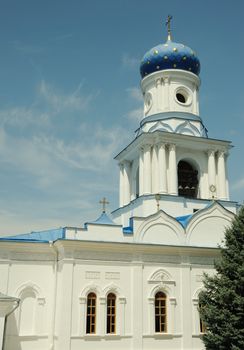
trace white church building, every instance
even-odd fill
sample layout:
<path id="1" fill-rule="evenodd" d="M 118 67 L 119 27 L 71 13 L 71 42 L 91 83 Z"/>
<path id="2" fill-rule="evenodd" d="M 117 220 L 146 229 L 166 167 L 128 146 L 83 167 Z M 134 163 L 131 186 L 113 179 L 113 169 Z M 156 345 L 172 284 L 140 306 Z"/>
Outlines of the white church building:
<path id="1" fill-rule="evenodd" d="M 218 244 L 223 240 L 225 228 L 229 226 L 238 208 L 237 203 L 230 200 L 227 170 L 227 160 L 231 146 L 230 141 L 210 139 L 199 113 L 200 63 L 196 53 L 190 48 L 172 40 L 168 22 L 168 38 L 166 42 L 151 49 L 144 55 L 140 66 L 141 78 L 141 89 L 144 101 L 144 113 L 133 140 L 115 158 L 120 168 L 119 208 L 107 215 L 104 201 L 104 210 L 96 221 L 88 222 L 82 227 L 71 227 L 0 238 L 0 349 L 9 350 L 146 350 L 169 349 L 199 350 L 204 348 L 201 336 L 205 330 L 198 313 L 198 296 L 203 286 L 203 272 L 214 273 L 213 262 L 219 255 Z"/>

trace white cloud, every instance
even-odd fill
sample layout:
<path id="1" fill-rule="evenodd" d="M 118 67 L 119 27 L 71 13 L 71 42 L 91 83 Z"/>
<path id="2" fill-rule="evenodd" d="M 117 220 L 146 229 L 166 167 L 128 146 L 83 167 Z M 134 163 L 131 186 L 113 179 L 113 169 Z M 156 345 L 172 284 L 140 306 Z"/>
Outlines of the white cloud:
<path id="1" fill-rule="evenodd" d="M 0 124 L 3 125 L 8 125 L 16 127 L 24 127 L 28 125 L 47 126 L 51 125 L 50 124 L 50 112 L 47 112 L 38 110 L 34 107 L 20 107 L 16 106 L 18 107 L 14 107 L 7 109 L 0 110 Z"/>
<path id="2" fill-rule="evenodd" d="M 138 122 L 142 119 L 143 115 L 143 109 L 141 108 L 137 108 L 133 109 L 127 113 L 128 118 L 136 122 Z"/>
<path id="3" fill-rule="evenodd" d="M 17 51 L 24 54 L 25 55 L 34 55 L 39 54 L 45 51 L 46 49 L 46 47 L 42 45 L 31 44 L 27 44 L 17 40 L 16 41 L 12 41 L 11 44 L 14 48 Z"/>
<path id="4" fill-rule="evenodd" d="M 53 87 L 48 84 L 43 80 L 39 86 L 38 90 L 39 96 L 45 100 L 54 110 L 56 113 L 65 110 L 71 110 L 82 111 L 86 109 L 91 102 L 94 97 L 92 94 L 86 95 L 81 94 L 81 90 L 82 84 L 78 84 L 80 85 L 71 93 L 67 94 L 62 94 L 57 92 Z"/>
<path id="5" fill-rule="evenodd" d="M 143 99 L 141 90 L 137 87 L 130 87 L 132 88 L 127 88 L 127 90 L 126 90 L 129 96 L 129 97 L 138 102 L 143 102 Z"/>
<path id="6" fill-rule="evenodd" d="M 16 233 L 25 232 L 69 224 L 78 225 L 77 218 L 82 222 L 96 217 L 99 212 L 99 204 L 93 204 L 105 195 L 117 192 L 117 187 L 113 185 L 117 168 L 112 158 L 129 137 L 128 130 L 115 126 L 107 127 L 95 124 L 88 118 L 79 118 L 80 124 L 70 117 L 82 114 L 94 98 L 96 94 L 84 95 L 80 85 L 74 92 L 66 94 L 58 92 L 56 88 L 50 86 L 47 82 L 43 81 L 38 87 L 35 99 L 30 106 L 14 106 L 0 111 L 0 156 L 2 188 L 2 200 L 0 197 L 0 206 L 1 232 L 4 234 L 8 232 Z M 62 115 L 70 119 L 68 134 L 65 129 L 66 121 L 57 127 L 57 117 Z"/>
<path id="7" fill-rule="evenodd" d="M 239 190 L 244 189 L 244 178 L 240 179 L 237 181 L 231 186 L 233 190 Z"/>
<path id="8" fill-rule="evenodd" d="M 129 55 L 130 54 L 124 54 L 122 57 L 122 63 L 124 67 L 128 68 L 133 69 L 139 66 L 139 59 Z"/>

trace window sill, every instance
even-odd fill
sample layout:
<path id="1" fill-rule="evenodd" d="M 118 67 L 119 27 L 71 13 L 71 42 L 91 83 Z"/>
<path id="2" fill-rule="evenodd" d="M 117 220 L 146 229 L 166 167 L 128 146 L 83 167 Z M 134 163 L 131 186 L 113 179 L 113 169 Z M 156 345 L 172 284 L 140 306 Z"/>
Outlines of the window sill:
<path id="1" fill-rule="evenodd" d="M 156 333 L 152 334 L 147 334 L 143 335 L 143 338 L 147 338 L 162 339 L 170 339 L 178 337 L 182 337 L 182 334 L 178 334 L 164 333 Z"/>
<path id="2" fill-rule="evenodd" d="M 71 339 L 82 339 L 90 341 L 108 340 L 119 340 L 125 338 L 131 338 L 132 336 L 133 335 L 128 335 L 110 334 L 101 335 L 97 334 L 88 334 L 84 335 L 75 335 L 71 336 Z"/>
<path id="3" fill-rule="evenodd" d="M 202 336 L 206 333 L 200 333 L 198 334 L 192 334 L 192 337 L 195 338 L 202 338 Z"/>
<path id="4" fill-rule="evenodd" d="M 36 334 L 29 335 L 21 334 L 16 336 L 22 340 L 37 340 L 42 338 L 46 338 L 49 336 L 44 334 L 42 335 L 34 335 Z"/>

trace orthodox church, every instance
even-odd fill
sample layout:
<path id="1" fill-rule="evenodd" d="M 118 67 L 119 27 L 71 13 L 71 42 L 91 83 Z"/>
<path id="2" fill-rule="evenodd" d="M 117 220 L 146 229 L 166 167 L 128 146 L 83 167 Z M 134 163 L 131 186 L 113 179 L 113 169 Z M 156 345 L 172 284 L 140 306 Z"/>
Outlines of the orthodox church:
<path id="1" fill-rule="evenodd" d="M 88 222 L 82 227 L 66 227 L 59 229 L 0 238 L 0 348 L 7 350 L 98 350 L 130 349 L 137 350 L 172 349 L 199 350 L 204 348 L 201 338 L 204 331 L 204 325 L 199 318 L 198 297 L 202 287 L 203 272 L 214 273 L 213 262 L 219 255 L 218 245 L 223 239 L 225 229 L 231 222 L 238 208 L 237 203 L 230 200 L 227 170 L 227 157 L 232 146 L 229 141 L 209 138 L 205 125 L 199 114 L 200 62 L 194 50 L 180 43 L 174 42 L 171 36 L 169 16 L 168 21 L 168 37 L 166 42 L 150 49 L 144 56 L 140 65 L 141 87 L 144 103 L 144 113 L 135 137 L 115 158 L 120 168 L 119 208 L 110 214 L 106 213 L 106 199 L 101 200 L 104 207 L 101 216 L 93 222 Z"/>

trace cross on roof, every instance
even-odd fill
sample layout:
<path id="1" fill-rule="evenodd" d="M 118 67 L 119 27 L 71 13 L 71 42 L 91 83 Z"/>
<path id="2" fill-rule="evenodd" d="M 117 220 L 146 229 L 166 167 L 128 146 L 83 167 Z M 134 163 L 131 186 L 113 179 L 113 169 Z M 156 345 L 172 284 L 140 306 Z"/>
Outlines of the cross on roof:
<path id="1" fill-rule="evenodd" d="M 98 202 L 101 204 L 102 204 L 102 210 L 104 214 L 106 211 L 106 205 L 109 204 L 109 203 L 105 197 L 103 197 L 103 199 Z"/>
<path id="2" fill-rule="evenodd" d="M 168 15 L 167 18 L 166 24 L 168 32 L 168 40 L 171 40 L 171 21 L 173 17 L 170 15 Z"/>

